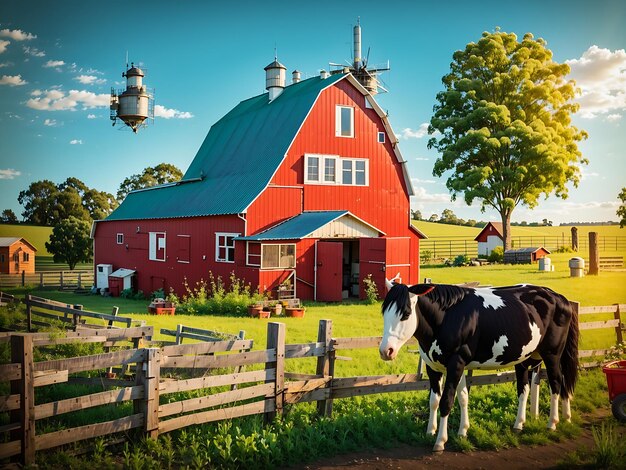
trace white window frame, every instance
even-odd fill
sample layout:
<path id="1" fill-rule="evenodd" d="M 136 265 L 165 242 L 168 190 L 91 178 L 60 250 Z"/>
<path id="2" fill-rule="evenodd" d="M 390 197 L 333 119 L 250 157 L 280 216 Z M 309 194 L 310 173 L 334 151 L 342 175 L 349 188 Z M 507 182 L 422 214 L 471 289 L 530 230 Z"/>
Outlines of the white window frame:
<path id="1" fill-rule="evenodd" d="M 385 143 L 386 139 L 385 134 L 384 132 L 378 132 L 377 138 L 377 142 L 380 143 Z M 382 136 L 382 141 L 381 139 Z"/>
<path id="2" fill-rule="evenodd" d="M 149 260 L 154 261 L 165 262 L 167 257 L 166 254 L 166 232 L 149 232 Z M 160 250 L 162 248 L 163 250 L 163 258 L 157 258 L 157 250 Z M 157 235 L 164 235 L 161 237 L 157 238 Z M 161 247 L 160 245 L 164 245 Z"/>
<path id="3" fill-rule="evenodd" d="M 295 243 L 261 243 L 261 252 L 260 265 L 261 269 L 269 269 L 267 270 L 276 269 L 295 269 L 297 262 L 297 252 Z M 278 266 L 263 266 L 264 252 L 265 248 L 269 246 L 273 247 L 277 246 L 279 255 Z M 280 254 L 282 246 L 293 246 L 293 266 L 280 266 Z"/>
<path id="4" fill-rule="evenodd" d="M 336 126 L 335 127 L 336 134 L 335 132 L 336 137 L 350 138 L 354 138 L 354 107 L 343 105 L 336 105 L 335 122 Z M 350 111 L 350 132 L 347 136 L 342 133 L 342 110 L 349 109 Z"/>
<path id="5" fill-rule="evenodd" d="M 369 186 L 369 160 L 364 158 L 355 158 L 341 157 L 337 155 L 304 154 L 304 162 L 305 184 L 331 185 L 348 186 Z M 310 179 L 308 162 L 310 157 L 318 158 L 318 179 L 314 180 Z M 365 184 L 356 184 L 356 162 L 364 162 L 365 166 Z M 326 161 L 334 159 L 335 171 L 334 181 L 325 181 L 325 175 Z M 352 168 L 351 171 L 352 175 L 351 179 L 351 183 L 343 183 L 343 163 L 350 160 Z"/>
<path id="6" fill-rule="evenodd" d="M 122 233 L 117 233 L 116 236 L 116 241 L 118 245 L 120 245 L 124 244 L 124 234 Z"/>
<path id="7" fill-rule="evenodd" d="M 236 263 L 234 258 L 235 254 L 235 243 L 234 238 L 240 236 L 240 233 L 220 232 L 215 232 L 215 261 L 217 262 L 232 263 Z M 224 240 L 226 242 L 229 237 L 232 237 L 233 239 L 232 247 L 225 243 L 225 244 L 224 245 L 220 244 L 220 240 L 221 236 Z M 221 248 L 225 249 L 226 258 L 224 259 L 220 258 L 219 253 Z M 233 255 L 233 260 L 228 260 L 228 253 L 231 248 Z"/>

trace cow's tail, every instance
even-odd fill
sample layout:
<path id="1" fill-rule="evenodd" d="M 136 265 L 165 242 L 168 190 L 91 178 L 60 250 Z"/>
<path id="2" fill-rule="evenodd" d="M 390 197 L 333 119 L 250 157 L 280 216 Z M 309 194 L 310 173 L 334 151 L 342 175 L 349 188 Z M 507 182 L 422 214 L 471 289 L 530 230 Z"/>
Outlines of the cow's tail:
<path id="1" fill-rule="evenodd" d="M 563 306 L 571 311 L 571 318 L 565 346 L 561 358 L 560 363 L 563 380 L 560 394 L 561 398 L 572 398 L 578 375 L 579 360 L 578 355 L 579 330 L 578 317 L 578 310 L 577 306 L 569 302 L 567 306 Z"/>

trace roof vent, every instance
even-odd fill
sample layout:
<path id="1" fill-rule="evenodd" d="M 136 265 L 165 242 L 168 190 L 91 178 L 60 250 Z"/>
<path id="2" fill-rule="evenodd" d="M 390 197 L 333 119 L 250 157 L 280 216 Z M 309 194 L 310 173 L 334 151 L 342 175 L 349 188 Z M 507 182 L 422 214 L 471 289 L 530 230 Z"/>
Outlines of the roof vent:
<path id="1" fill-rule="evenodd" d="M 325 70 L 324 69 L 320 70 L 320 77 L 321 79 L 325 79 L 329 77 L 329 73 Z"/>
<path id="2" fill-rule="evenodd" d="M 278 59 L 275 56 L 275 60 L 263 69 L 266 71 L 266 88 L 269 93 L 269 98 L 270 102 L 277 98 L 282 92 L 285 86 L 285 75 L 286 67 L 276 60 Z"/>
<path id="3" fill-rule="evenodd" d="M 301 81 L 301 74 L 298 70 L 294 70 L 292 73 L 292 82 L 293 84 L 297 83 Z"/>

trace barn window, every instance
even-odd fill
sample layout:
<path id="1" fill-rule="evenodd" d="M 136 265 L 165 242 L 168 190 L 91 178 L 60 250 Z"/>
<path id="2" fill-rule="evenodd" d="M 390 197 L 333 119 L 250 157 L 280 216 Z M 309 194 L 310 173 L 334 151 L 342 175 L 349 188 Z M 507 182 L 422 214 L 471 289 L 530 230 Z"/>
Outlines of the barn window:
<path id="1" fill-rule="evenodd" d="M 295 244 L 263 244 L 261 247 L 261 268 L 269 269 L 272 268 L 295 268 L 295 262 L 296 258 L 295 253 Z"/>
<path id="2" fill-rule="evenodd" d="M 385 133 L 383 132 L 378 132 L 378 143 L 385 143 Z"/>
<path id="3" fill-rule="evenodd" d="M 177 235 L 178 252 L 177 253 L 177 261 L 180 263 L 190 263 L 191 239 L 191 235 Z"/>
<path id="4" fill-rule="evenodd" d="M 23 262 L 28 262 L 30 258 L 29 257 L 29 253 L 25 252 L 23 252 L 22 257 Z"/>
<path id="5" fill-rule="evenodd" d="M 117 244 L 124 244 L 124 234 L 122 233 L 117 233 Z"/>
<path id="6" fill-rule="evenodd" d="M 320 156 L 316 155 L 306 155 L 305 174 L 305 182 L 319 182 L 319 168 Z"/>
<path id="7" fill-rule="evenodd" d="M 158 261 L 166 261 L 166 232 L 149 232 L 149 260 Z"/>
<path id="8" fill-rule="evenodd" d="M 239 233 L 216 233 L 216 249 L 215 260 L 221 262 L 227 262 L 234 263 L 235 259 L 235 238 L 239 236 Z"/>
<path id="9" fill-rule="evenodd" d="M 342 185 L 357 185 L 364 186 L 368 185 L 368 161 L 363 159 L 341 159 L 342 163 Z"/>
<path id="10" fill-rule="evenodd" d="M 13 256 L 13 261 L 19 263 L 19 252 L 15 252 Z"/>
<path id="11" fill-rule="evenodd" d="M 324 158 L 324 182 L 329 183 L 336 181 L 336 162 L 335 158 Z"/>
<path id="12" fill-rule="evenodd" d="M 336 136 L 341 137 L 354 137 L 354 108 L 346 106 L 336 106 Z"/>

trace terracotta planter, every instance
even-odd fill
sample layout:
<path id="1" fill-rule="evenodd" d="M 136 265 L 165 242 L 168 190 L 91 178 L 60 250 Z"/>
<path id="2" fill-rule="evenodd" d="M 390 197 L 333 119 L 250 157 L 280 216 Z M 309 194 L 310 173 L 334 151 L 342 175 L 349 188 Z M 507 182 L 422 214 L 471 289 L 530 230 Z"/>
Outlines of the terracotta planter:
<path id="1" fill-rule="evenodd" d="M 304 307 L 288 307 L 284 310 L 286 311 L 286 316 L 291 317 L 297 317 L 299 318 L 304 317 L 305 309 Z"/>
<path id="2" fill-rule="evenodd" d="M 280 304 L 278 304 L 274 306 L 270 306 L 270 311 L 272 316 L 277 316 L 281 314 L 283 309 L 282 305 Z"/>
<path id="3" fill-rule="evenodd" d="M 262 312 L 263 308 L 262 306 L 253 305 L 249 305 L 248 308 L 249 315 L 253 317 L 259 317 L 261 312 Z"/>
<path id="4" fill-rule="evenodd" d="M 174 315 L 176 307 L 170 302 L 152 302 L 148 307 L 149 313 L 159 315 Z"/>

